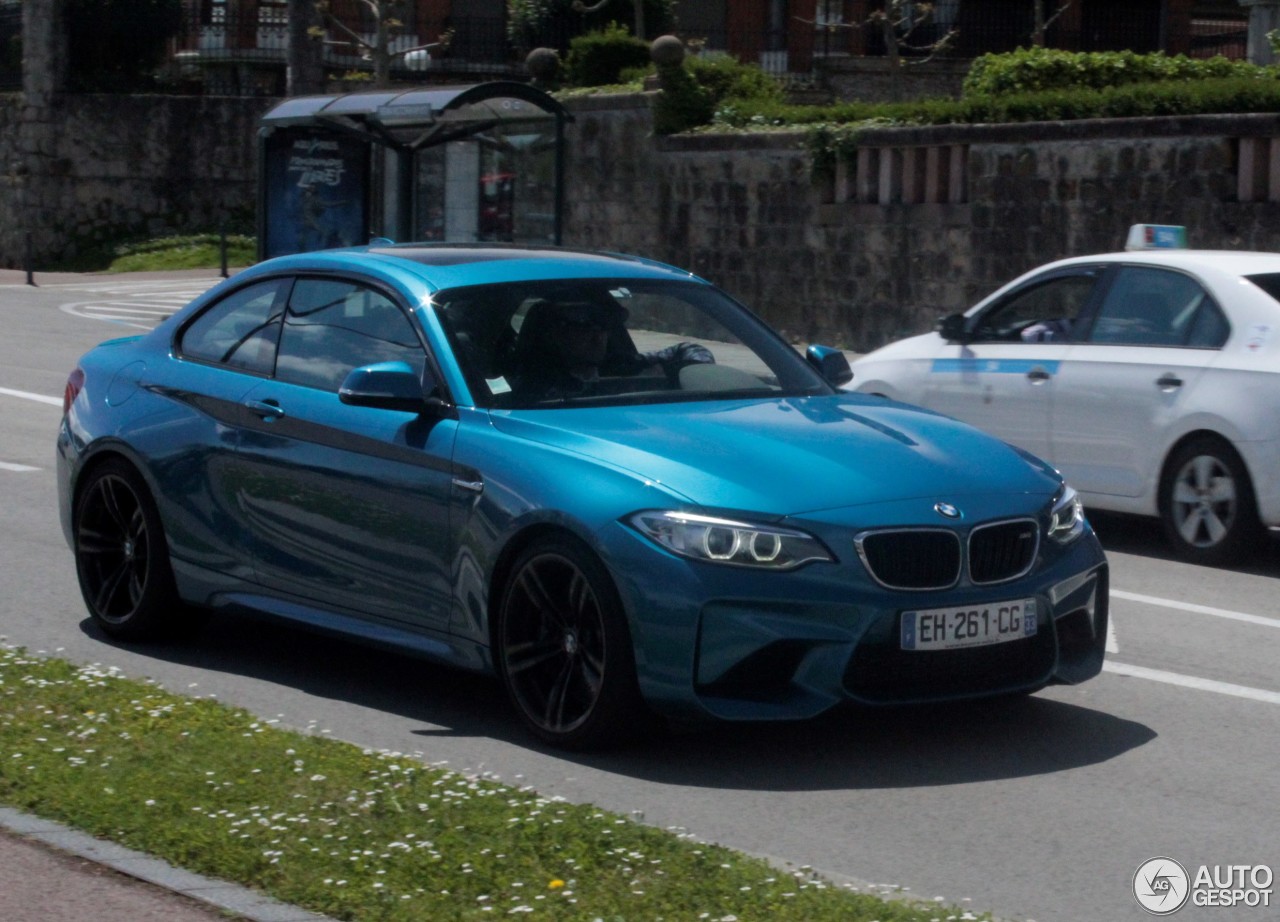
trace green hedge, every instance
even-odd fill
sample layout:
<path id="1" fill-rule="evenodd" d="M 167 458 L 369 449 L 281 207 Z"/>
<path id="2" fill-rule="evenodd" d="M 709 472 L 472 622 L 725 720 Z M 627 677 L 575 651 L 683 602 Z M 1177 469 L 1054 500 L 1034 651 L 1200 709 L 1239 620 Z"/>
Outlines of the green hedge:
<path id="1" fill-rule="evenodd" d="M 654 129 L 657 134 L 669 134 L 701 127 L 713 119 L 717 107 L 727 100 L 750 99 L 754 105 L 782 105 L 783 93 L 780 84 L 757 65 L 744 64 L 726 55 L 698 55 L 686 58 L 679 66 L 657 68 L 663 89 L 654 111 Z"/>
<path id="2" fill-rule="evenodd" d="M 1277 75 L 1276 69 L 1228 59 L 1221 56 L 1205 59 L 1192 59 L 1184 55 L 1168 56 L 1162 53 L 1140 54 L 1130 51 L 1102 52 L 1072 52 L 1042 48 L 1030 48 L 1008 53 L 982 55 L 973 61 L 963 85 L 963 96 L 1007 95 L 1080 88 L 1101 89 L 1133 84 L 1169 81 L 1195 81 L 1207 79 L 1265 77 L 1273 80 Z"/>
<path id="3" fill-rule="evenodd" d="M 566 67 L 567 80 L 576 87 L 606 86 L 621 83 L 623 71 L 647 68 L 650 63 L 649 43 L 634 37 L 621 25 L 611 24 L 603 31 L 590 33 L 572 39 Z"/>
<path id="4" fill-rule="evenodd" d="M 685 63 L 699 85 L 706 89 L 713 103 L 717 105 L 728 99 L 751 99 L 763 102 L 781 103 L 785 96 L 780 82 L 757 65 L 743 63 L 728 54 L 700 54 L 687 57 Z"/>

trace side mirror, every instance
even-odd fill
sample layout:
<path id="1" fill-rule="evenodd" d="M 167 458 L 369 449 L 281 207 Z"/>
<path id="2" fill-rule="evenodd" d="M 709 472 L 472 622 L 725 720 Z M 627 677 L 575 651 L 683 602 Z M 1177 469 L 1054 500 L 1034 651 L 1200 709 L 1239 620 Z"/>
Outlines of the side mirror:
<path id="1" fill-rule="evenodd" d="M 435 390 L 435 381 L 427 371 L 421 379 L 406 362 L 393 361 L 372 364 L 355 368 L 346 377 L 339 391 L 339 399 L 344 404 L 417 413 L 423 413 L 431 404 L 440 405 L 438 398 L 429 398 L 425 395 Z"/>
<path id="2" fill-rule="evenodd" d="M 962 314 L 952 314 L 942 318 L 938 323 L 936 329 L 946 342 L 965 344 L 972 341 L 966 328 L 966 317 Z"/>
<path id="3" fill-rule="evenodd" d="M 810 345 L 806 351 L 806 359 L 819 373 L 826 380 L 833 385 L 838 387 L 848 383 L 853 379 L 854 375 L 847 358 L 841 350 L 819 345 Z"/>

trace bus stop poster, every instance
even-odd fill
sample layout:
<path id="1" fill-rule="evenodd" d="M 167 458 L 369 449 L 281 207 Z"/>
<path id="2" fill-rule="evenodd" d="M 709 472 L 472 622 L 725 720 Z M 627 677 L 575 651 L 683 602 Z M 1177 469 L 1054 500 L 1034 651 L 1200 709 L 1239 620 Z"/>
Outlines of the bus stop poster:
<path id="1" fill-rule="evenodd" d="M 369 146 L 363 141 L 308 131 L 278 130 L 265 140 L 265 207 L 266 257 L 367 243 Z"/>

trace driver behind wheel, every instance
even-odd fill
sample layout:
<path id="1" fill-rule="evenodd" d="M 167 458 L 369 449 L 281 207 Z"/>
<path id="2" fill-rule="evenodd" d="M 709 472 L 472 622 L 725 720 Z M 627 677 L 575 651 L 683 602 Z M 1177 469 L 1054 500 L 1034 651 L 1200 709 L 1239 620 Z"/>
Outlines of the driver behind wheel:
<path id="1" fill-rule="evenodd" d="M 654 352 L 638 353 L 625 327 L 629 312 L 610 297 L 597 301 L 539 301 L 530 306 L 524 318 L 516 345 L 512 378 L 516 390 L 522 397 L 532 400 L 560 399 L 588 394 L 602 376 L 620 377 L 638 375 L 655 366 L 661 366 L 672 382 L 679 368 L 692 363 L 715 362 L 711 352 L 697 343 L 683 342 Z"/>

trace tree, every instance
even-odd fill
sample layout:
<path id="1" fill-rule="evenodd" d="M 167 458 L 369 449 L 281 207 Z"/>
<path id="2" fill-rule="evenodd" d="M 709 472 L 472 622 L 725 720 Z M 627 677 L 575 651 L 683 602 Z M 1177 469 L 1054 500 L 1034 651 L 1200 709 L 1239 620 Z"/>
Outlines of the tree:
<path id="1" fill-rule="evenodd" d="M 959 33 L 953 28 L 937 39 L 925 42 L 912 41 L 913 34 L 932 21 L 934 4 L 915 2 L 911 0 L 884 0 L 883 7 L 870 13 L 864 20 L 846 23 L 831 17 L 824 17 L 824 21 L 799 20 L 826 30 L 871 28 L 878 33 L 884 44 L 892 94 L 896 100 L 904 98 L 905 90 L 903 75 L 904 61 L 903 52 L 909 52 L 916 55 L 910 59 L 913 64 L 925 63 L 946 50 L 953 44 Z"/>
<path id="2" fill-rule="evenodd" d="M 322 25 L 323 19 L 313 0 L 288 0 L 287 11 L 286 91 L 289 96 L 320 94 L 324 89 L 323 45 L 315 32 L 323 32 Z"/>
<path id="3" fill-rule="evenodd" d="M 316 7 L 323 15 L 329 26 L 344 38 L 335 40 L 325 39 L 331 44 L 355 48 L 360 56 L 373 64 L 374 86 L 384 87 L 389 85 L 391 68 L 396 59 L 407 59 L 409 55 L 448 46 L 452 35 L 448 32 L 442 33 L 437 41 L 395 50 L 391 49 L 392 39 L 404 30 L 404 22 L 398 16 L 405 6 L 406 0 L 360 0 L 373 17 L 375 26 L 372 40 L 367 39 L 333 15 L 328 0 L 317 0 Z M 322 37 L 324 30 L 318 31 Z"/>
<path id="4" fill-rule="evenodd" d="M 1046 16 L 1045 0 L 1033 0 L 1034 22 L 1033 32 L 1031 38 L 1034 47 L 1044 47 L 1047 29 L 1071 6 L 1071 0 L 1062 3 L 1055 12 Z"/>
<path id="5" fill-rule="evenodd" d="M 635 22 L 634 36 L 639 39 L 645 39 L 645 21 L 643 0 L 631 0 L 634 8 Z M 610 4 L 611 0 L 601 0 L 589 6 L 581 0 L 574 0 L 573 9 L 577 12 L 585 14 L 597 12 Z"/>
<path id="6" fill-rule="evenodd" d="M 675 0 L 507 0 L 507 34 L 512 43 L 523 52 L 539 47 L 550 47 L 566 55 L 571 40 L 579 35 L 603 29 L 611 23 L 626 24 L 628 20 L 634 23 L 634 36 L 643 39 L 648 33 L 661 34 L 675 28 Z"/>

